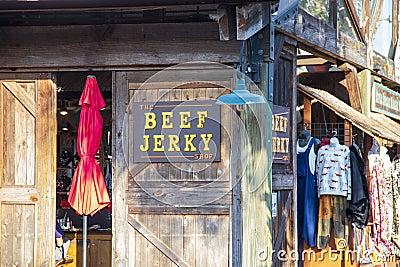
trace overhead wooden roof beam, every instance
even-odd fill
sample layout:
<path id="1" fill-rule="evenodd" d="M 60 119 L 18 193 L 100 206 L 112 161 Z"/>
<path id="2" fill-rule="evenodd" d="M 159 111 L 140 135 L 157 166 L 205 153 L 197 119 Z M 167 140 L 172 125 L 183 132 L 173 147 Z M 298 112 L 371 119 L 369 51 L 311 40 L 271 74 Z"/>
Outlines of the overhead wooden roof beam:
<path id="1" fill-rule="evenodd" d="M 69 0 L 65 0 L 61 1 L 57 0 L 37 1 L 30 1 L 10 0 L 8 1 L 0 1 L 0 11 L 22 11 L 27 12 L 34 11 L 67 10 L 69 9 L 74 10 L 83 10 L 106 9 L 136 8 L 150 8 L 161 7 L 184 6 L 192 5 L 229 4 L 241 5 L 249 3 L 260 2 L 279 2 L 277 1 L 244 0 L 134 0 L 136 1 L 128 0 L 116 0 L 112 1 L 102 0 L 89 0 L 85 1 Z"/>
<path id="2" fill-rule="evenodd" d="M 363 43 L 366 43 L 365 37 L 363 32 L 360 26 L 360 19 L 358 15 L 355 7 L 352 1 L 350 0 L 344 0 L 346 6 L 354 26 L 354 30 L 357 32 L 358 36 Z"/>
<path id="3" fill-rule="evenodd" d="M 350 103 L 352 107 L 361 113 L 363 113 L 362 110 L 362 105 L 361 98 L 360 87 L 357 74 L 357 69 L 353 66 L 348 63 L 345 63 L 341 65 L 340 64 L 339 69 L 343 70 L 345 74 L 347 88 L 349 96 Z"/>

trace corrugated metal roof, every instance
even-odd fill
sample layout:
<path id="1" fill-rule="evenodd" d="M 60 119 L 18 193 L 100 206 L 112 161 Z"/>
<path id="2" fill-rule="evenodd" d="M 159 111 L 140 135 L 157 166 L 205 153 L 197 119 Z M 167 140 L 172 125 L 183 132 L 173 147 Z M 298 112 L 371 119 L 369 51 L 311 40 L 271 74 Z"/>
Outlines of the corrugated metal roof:
<path id="1" fill-rule="evenodd" d="M 396 143 L 400 143 L 400 130 L 397 135 L 397 128 L 400 128 L 399 124 L 386 117 L 386 119 L 382 119 L 382 117 L 374 115 L 374 116 L 370 118 L 363 114 L 359 112 L 336 97 L 326 91 L 312 88 L 298 83 L 298 89 L 305 94 L 312 98 L 316 100 L 336 113 L 340 117 L 349 121 L 355 126 L 371 136 L 376 136 Z M 379 114 L 383 116 L 385 115 Z M 387 121 L 390 120 L 391 122 Z"/>

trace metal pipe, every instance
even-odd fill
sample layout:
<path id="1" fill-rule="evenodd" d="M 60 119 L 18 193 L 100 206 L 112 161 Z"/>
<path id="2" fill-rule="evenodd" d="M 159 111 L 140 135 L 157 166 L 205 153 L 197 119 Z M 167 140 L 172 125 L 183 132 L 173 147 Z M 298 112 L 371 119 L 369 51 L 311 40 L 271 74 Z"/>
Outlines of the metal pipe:
<path id="1" fill-rule="evenodd" d="M 87 215 L 83 215 L 83 243 L 82 264 L 83 267 L 86 267 L 86 260 L 87 242 Z"/>

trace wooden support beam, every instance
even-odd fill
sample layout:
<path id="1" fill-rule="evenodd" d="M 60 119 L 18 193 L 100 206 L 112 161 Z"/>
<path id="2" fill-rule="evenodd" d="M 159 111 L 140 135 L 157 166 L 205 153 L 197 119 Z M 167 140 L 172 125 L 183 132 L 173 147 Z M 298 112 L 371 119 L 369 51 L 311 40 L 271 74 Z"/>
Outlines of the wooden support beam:
<path id="1" fill-rule="evenodd" d="M 365 44 L 344 35 L 336 37 L 336 30 L 332 26 L 300 9 L 297 17 L 282 25 L 276 27 L 277 31 L 281 32 L 297 41 L 300 48 L 310 51 L 314 54 L 321 55 L 326 58 L 329 57 L 331 61 L 338 60 L 349 63 L 357 68 L 375 70 L 381 76 L 393 81 L 395 81 L 396 85 L 400 84 L 400 76 L 396 78 L 394 61 L 377 53 L 372 51 L 372 47 L 369 43 Z M 370 19 L 364 17 L 367 13 L 366 11 L 363 16 L 363 29 L 368 28 Z"/>
<path id="2" fill-rule="evenodd" d="M 358 36 L 363 43 L 365 43 L 366 42 L 364 33 L 363 32 L 360 26 L 360 22 L 359 24 L 360 19 L 357 13 L 357 11 L 352 0 L 344 0 L 346 6 L 353 25 L 354 25 L 354 29 L 358 35 Z"/>
<path id="3" fill-rule="evenodd" d="M 222 1 L 210 0 L 183 0 L 185 1 L 177 0 L 119 0 L 110 1 L 102 0 L 94 0 L 78 1 L 74 0 L 52 1 L 25 1 L 23 6 L 19 0 L 11 0 L 9 1 L 0 1 L 0 10 L 5 11 L 22 11 L 26 12 L 39 11 L 55 11 L 64 9 L 65 10 L 109 10 L 127 8 L 135 8 L 137 9 L 142 8 L 167 7 L 186 6 L 190 5 L 194 6 L 205 5 L 213 5 L 221 2 L 229 4 L 240 4 L 254 2 L 259 2 L 259 0 L 226 0 Z"/>
<path id="4" fill-rule="evenodd" d="M 215 17 L 210 15 L 213 19 L 217 21 L 219 26 L 219 30 L 220 40 L 231 40 L 235 38 L 236 34 L 236 21 L 235 6 L 229 5 L 220 5 L 217 10 L 217 14 Z"/>
<path id="5" fill-rule="evenodd" d="M 344 120 L 344 145 L 349 146 L 352 144 L 352 125 L 348 120 Z"/>
<path id="6" fill-rule="evenodd" d="M 140 24 L 108 25 L 50 26 L 4 27 L 0 28 L 0 47 L 1 69 L 18 70 L 29 68 L 39 68 L 55 69 L 76 67 L 85 68 L 95 68 L 104 67 L 116 69 L 148 65 L 169 65 L 192 61 L 209 61 L 227 63 L 239 63 L 239 52 L 241 43 L 235 40 L 222 42 L 218 39 L 219 31 L 217 23 L 211 21 L 203 23 Z"/>
<path id="7" fill-rule="evenodd" d="M 127 178 L 129 172 L 126 163 L 124 153 L 124 148 L 128 147 L 126 138 L 124 138 L 123 134 L 126 130 L 123 120 L 116 120 L 112 126 L 112 135 L 113 175 L 115 177 L 119 177 L 118 183 L 114 178 L 112 188 L 113 203 L 112 206 L 112 212 L 114 220 L 112 229 L 113 239 L 112 243 L 113 258 L 113 262 L 112 266 L 119 267 L 128 266 L 129 252 L 129 234 L 127 220 L 127 211 L 126 198 L 125 194 L 127 189 Z M 125 72 L 114 72 L 112 75 L 112 83 L 113 81 L 112 91 L 113 101 L 120 104 L 112 106 L 112 118 L 122 118 L 126 115 L 127 105 L 129 101 L 126 87 L 127 81 Z"/>
<path id="8" fill-rule="evenodd" d="M 399 36 L 399 0 L 392 0 L 392 37 L 390 49 L 389 54 L 389 58 L 394 59 L 394 57 L 396 50 L 398 42 Z"/>
<path id="9" fill-rule="evenodd" d="M 338 7 L 337 0 L 329 0 L 329 13 L 328 22 L 333 28 L 337 29 L 338 17 Z"/>
<path id="10" fill-rule="evenodd" d="M 372 81 L 371 72 L 369 69 L 365 69 L 358 74 L 360 83 L 360 91 L 362 103 L 362 109 L 367 117 L 369 117 L 370 112 L 371 108 L 371 95 Z"/>
<path id="11" fill-rule="evenodd" d="M 373 60 L 372 58 L 373 63 L 372 68 L 378 75 L 388 78 L 392 80 L 395 80 L 395 65 L 394 61 L 376 52 L 373 52 L 372 55 Z M 397 77 L 396 83 L 397 82 L 398 84 L 400 81 Z"/>
<path id="12" fill-rule="evenodd" d="M 311 134 L 311 113 L 312 107 L 311 98 L 307 96 L 304 96 L 304 105 L 303 118 L 304 128 L 310 131 Z"/>
<path id="13" fill-rule="evenodd" d="M 299 15 L 282 25 L 277 26 L 276 29 L 296 40 L 305 47 L 309 47 L 320 53 L 345 62 L 349 62 L 357 67 L 366 68 L 367 66 L 367 46 L 363 43 L 344 35 L 337 37 L 336 30 L 334 27 L 323 21 L 307 13 L 307 12 L 299 8 Z"/>
<path id="14" fill-rule="evenodd" d="M 269 23 L 269 16 L 268 3 L 264 2 L 262 3 L 250 4 L 239 7 L 236 8 L 236 14 L 237 36 L 237 40 L 246 40 L 261 30 Z"/>
<path id="15" fill-rule="evenodd" d="M 367 41 L 368 39 L 369 41 L 370 25 L 370 4 L 370 0 L 362 0 L 362 5 L 363 7 L 362 12 L 361 25 L 363 33 Z"/>
<path id="16" fill-rule="evenodd" d="M 347 63 L 345 63 L 341 65 L 340 64 L 339 68 L 344 71 L 345 75 L 348 93 L 349 94 L 350 104 L 353 108 L 362 113 L 362 105 L 361 98 L 360 87 L 357 74 L 357 69 L 353 66 Z"/>
<path id="17" fill-rule="evenodd" d="M 383 5 L 383 0 L 373 0 L 372 3 L 371 11 L 370 16 L 371 14 L 370 27 L 370 31 L 369 35 L 371 39 L 373 39 L 379 26 L 379 24 L 378 22 L 380 19 L 381 14 Z"/>

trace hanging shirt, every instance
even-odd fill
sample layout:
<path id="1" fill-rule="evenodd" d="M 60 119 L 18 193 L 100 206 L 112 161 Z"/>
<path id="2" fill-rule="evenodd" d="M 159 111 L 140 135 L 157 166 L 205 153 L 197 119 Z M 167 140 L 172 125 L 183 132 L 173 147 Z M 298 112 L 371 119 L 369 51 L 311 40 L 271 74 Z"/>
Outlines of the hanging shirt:
<path id="1" fill-rule="evenodd" d="M 350 151 L 348 147 L 340 144 L 337 138 L 331 138 L 331 143 L 321 148 L 318 153 L 316 168 L 317 175 L 318 197 L 322 195 L 333 195 L 346 196 L 349 201 L 351 198 L 351 185 L 350 162 Z"/>

